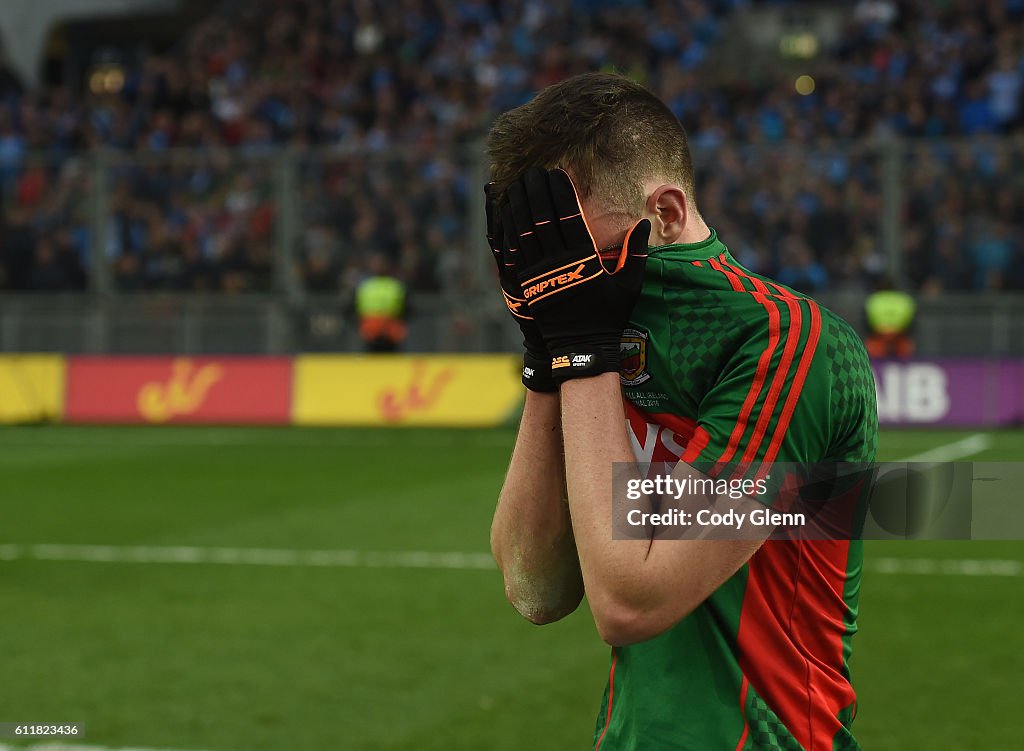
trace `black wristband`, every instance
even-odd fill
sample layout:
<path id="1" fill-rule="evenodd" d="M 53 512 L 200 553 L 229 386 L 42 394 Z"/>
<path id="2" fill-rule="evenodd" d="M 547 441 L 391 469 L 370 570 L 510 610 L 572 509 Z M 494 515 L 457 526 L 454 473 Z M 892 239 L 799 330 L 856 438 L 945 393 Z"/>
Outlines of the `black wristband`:
<path id="1" fill-rule="evenodd" d="M 595 376 L 608 372 L 619 373 L 620 347 L 617 341 L 613 343 L 608 342 L 591 344 L 580 343 L 571 347 L 560 348 L 558 352 L 553 354 L 551 360 L 551 376 L 555 383 L 561 384 L 570 379 Z"/>
<path id="2" fill-rule="evenodd" d="M 545 356 L 541 357 L 532 354 L 526 350 L 523 360 L 522 383 L 530 390 L 542 393 L 554 393 L 558 391 L 558 385 L 552 377 L 551 359 Z"/>

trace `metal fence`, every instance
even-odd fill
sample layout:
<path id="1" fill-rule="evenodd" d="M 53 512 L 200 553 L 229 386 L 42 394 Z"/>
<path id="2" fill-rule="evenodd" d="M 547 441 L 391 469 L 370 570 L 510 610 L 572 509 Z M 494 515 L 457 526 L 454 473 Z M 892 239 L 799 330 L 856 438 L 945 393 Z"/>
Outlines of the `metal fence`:
<path id="1" fill-rule="evenodd" d="M 183 295 L 158 293 L 142 295 L 9 295 L 0 297 L 0 352 L 40 352 L 136 354 L 178 353 L 185 354 L 270 354 L 359 350 L 356 322 L 336 296 L 307 295 L 299 305 L 291 305 L 280 295 Z M 517 330 L 498 309 L 481 314 L 455 308 L 438 294 L 423 294 L 415 298 L 416 313 L 409 325 L 409 351 L 502 351 L 517 346 Z"/>
<path id="2" fill-rule="evenodd" d="M 294 307 L 278 295 L 114 295 L 101 297 L 66 295 L 11 295 L 0 298 L 0 352 L 243 354 L 358 351 L 359 347 L 355 323 L 335 296 L 309 295 Z M 984 297 L 977 295 L 951 294 L 921 301 L 915 335 L 919 353 L 926 356 L 1024 356 L 1024 296 L 1006 295 Z M 454 305 L 437 293 L 417 295 L 406 350 L 413 352 L 450 352 L 511 351 L 519 347 L 520 333 L 504 310 L 483 299 L 476 309 Z M 860 328 L 864 296 L 853 291 L 817 294 L 815 298 Z"/>
<path id="3" fill-rule="evenodd" d="M 357 345 L 347 306 L 368 258 L 377 252 L 393 260 L 412 288 L 410 349 L 497 350 L 516 345 L 493 287 L 493 268 L 483 240 L 482 184 L 486 173 L 480 143 L 456 149 L 420 145 L 359 153 L 340 149 L 180 151 L 143 154 L 108 151 L 31 157 L 20 163 L 0 165 L 0 184 L 5 212 L 0 252 L 0 350 L 92 352 L 275 352 L 354 349 Z M 917 336 L 923 351 L 935 354 L 1024 353 L 1024 139 L 820 141 L 801 144 L 721 144 L 705 133 L 694 142 L 700 210 L 745 265 L 807 291 L 858 323 L 868 281 L 884 273 L 922 294 Z"/>

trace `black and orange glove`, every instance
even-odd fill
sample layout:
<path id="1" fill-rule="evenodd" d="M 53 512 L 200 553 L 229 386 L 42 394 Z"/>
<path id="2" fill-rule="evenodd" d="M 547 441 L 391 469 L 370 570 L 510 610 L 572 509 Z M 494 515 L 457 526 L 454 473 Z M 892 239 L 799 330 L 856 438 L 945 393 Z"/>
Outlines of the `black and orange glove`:
<path id="1" fill-rule="evenodd" d="M 648 220 L 641 220 L 630 229 L 614 261 L 603 261 L 587 224 L 573 183 L 564 171 L 532 168 L 508 190 L 510 217 L 518 242 L 517 253 L 509 253 L 525 300 L 551 357 L 551 374 L 555 382 L 619 371 L 619 346 L 621 336 L 641 291 L 651 226 Z"/>
<path id="2" fill-rule="evenodd" d="M 493 182 L 485 185 L 487 236 L 497 268 L 504 301 L 523 334 L 524 355 L 522 382 L 530 390 L 541 392 L 557 392 L 557 385 L 551 377 L 551 360 L 540 331 L 530 312 L 515 274 L 515 267 L 512 259 L 517 252 L 514 229 L 510 221 L 503 221 L 503 213 L 498 207 Z M 507 206 L 504 213 L 504 219 L 510 219 Z"/>

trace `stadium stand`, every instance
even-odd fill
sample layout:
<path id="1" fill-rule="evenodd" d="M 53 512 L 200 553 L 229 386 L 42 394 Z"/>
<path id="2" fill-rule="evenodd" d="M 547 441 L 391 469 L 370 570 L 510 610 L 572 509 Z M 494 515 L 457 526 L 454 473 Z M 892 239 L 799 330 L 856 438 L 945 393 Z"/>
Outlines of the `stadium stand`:
<path id="1" fill-rule="evenodd" d="M 797 93 L 792 81 L 716 75 L 711 62 L 716 50 L 731 43 L 728 26 L 743 0 L 491 0 L 368 2 L 357 0 L 265 0 L 213 11 L 170 52 L 140 54 L 116 81 L 87 80 L 80 90 L 54 85 L 30 92 L 0 59 L 0 180 L 4 209 L 0 255 L 0 290 L 82 290 L 96 257 L 111 263 L 115 290 L 270 291 L 282 169 L 294 169 L 284 184 L 301 196 L 295 275 L 309 292 L 334 292 L 354 287 L 370 254 L 380 251 L 395 259 L 411 290 L 428 291 L 468 284 L 465 214 L 477 182 L 468 152 L 496 113 L 523 102 L 544 85 L 587 69 L 617 69 L 641 80 L 665 98 L 690 132 L 698 161 L 701 210 L 747 265 L 806 291 L 864 287 L 883 270 L 880 243 L 885 145 L 899 140 L 904 227 L 898 240 L 910 283 L 923 292 L 1024 288 L 1024 0 L 859 1 L 833 55 L 816 68 L 813 92 Z M 93 248 L 90 220 L 102 178 L 107 180 L 105 248 Z M 102 176 L 81 154 L 106 154 Z"/>

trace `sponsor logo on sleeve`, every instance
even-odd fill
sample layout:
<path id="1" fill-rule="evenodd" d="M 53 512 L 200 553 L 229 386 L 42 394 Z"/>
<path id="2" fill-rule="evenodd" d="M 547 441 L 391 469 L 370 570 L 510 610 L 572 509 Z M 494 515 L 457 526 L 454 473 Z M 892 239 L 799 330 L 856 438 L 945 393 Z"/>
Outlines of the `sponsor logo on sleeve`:
<path id="1" fill-rule="evenodd" d="M 596 355 L 590 354 L 573 354 L 554 357 L 552 360 L 552 369 L 570 368 L 579 370 L 590 368 L 594 361 Z"/>

